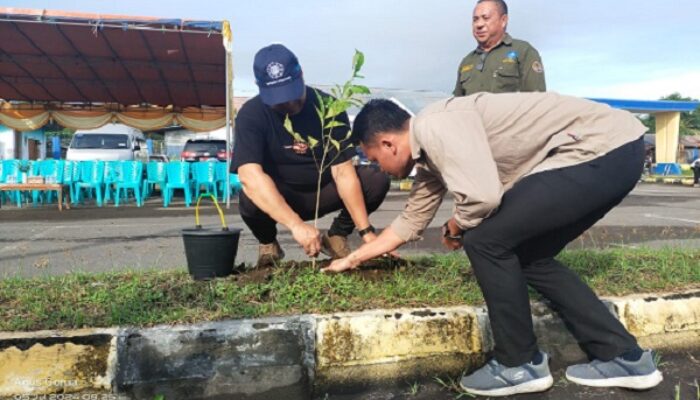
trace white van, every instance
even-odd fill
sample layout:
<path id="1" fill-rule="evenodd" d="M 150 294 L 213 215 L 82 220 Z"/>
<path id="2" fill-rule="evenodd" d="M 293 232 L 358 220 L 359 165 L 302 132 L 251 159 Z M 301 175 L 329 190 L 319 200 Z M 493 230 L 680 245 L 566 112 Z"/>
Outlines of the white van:
<path id="1" fill-rule="evenodd" d="M 141 131 L 121 124 L 107 124 L 100 128 L 92 130 L 80 130 L 75 133 L 67 151 L 66 160 L 74 161 L 93 160 L 107 161 L 122 160 L 133 160 L 148 161 L 148 153 L 145 138 Z"/>

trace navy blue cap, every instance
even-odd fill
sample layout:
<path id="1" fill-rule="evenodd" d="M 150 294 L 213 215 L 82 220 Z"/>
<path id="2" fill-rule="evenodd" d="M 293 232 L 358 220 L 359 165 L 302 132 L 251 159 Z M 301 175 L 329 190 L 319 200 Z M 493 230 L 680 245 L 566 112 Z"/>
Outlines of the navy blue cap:
<path id="1" fill-rule="evenodd" d="M 253 66 L 256 83 L 259 88 L 260 97 L 264 103 L 271 106 L 302 98 L 305 90 L 305 85 L 302 75 L 302 71 L 297 58 L 291 51 L 281 44 L 273 44 L 263 48 L 256 53 Z"/>

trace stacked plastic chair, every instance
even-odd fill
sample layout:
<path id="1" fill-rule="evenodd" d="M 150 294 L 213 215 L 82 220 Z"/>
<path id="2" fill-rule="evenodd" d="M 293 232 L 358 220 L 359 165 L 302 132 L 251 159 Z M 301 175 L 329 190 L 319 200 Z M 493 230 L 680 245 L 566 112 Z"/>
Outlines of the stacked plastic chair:
<path id="1" fill-rule="evenodd" d="M 103 202 L 104 170 L 104 161 L 80 161 L 80 180 L 74 183 L 74 190 L 76 194 L 76 202 L 82 204 L 83 190 L 88 190 L 90 194 L 94 191 L 96 200 L 98 207 L 102 207 Z"/>
<path id="2" fill-rule="evenodd" d="M 121 171 L 123 163 L 122 161 L 106 161 L 104 169 L 104 176 L 103 180 L 105 189 L 104 192 L 104 203 L 110 202 L 114 189 L 114 185 L 119 181 L 122 171 Z"/>
<path id="3" fill-rule="evenodd" d="M 121 191 L 124 190 L 124 196 L 128 201 L 128 190 L 130 189 L 134 192 L 134 196 L 138 207 L 143 206 L 143 200 L 141 188 L 143 180 L 143 164 L 139 161 L 126 161 L 121 163 L 119 176 L 115 184 L 116 189 L 115 206 L 118 207 L 120 203 L 121 195 Z"/>
<path id="4" fill-rule="evenodd" d="M 63 183 L 64 167 L 64 161 L 50 159 L 37 162 L 37 175 L 43 177 L 46 183 Z M 33 203 L 36 207 L 37 202 L 50 203 L 53 201 L 54 191 L 43 192 L 34 190 L 32 194 L 33 199 Z"/>
<path id="5" fill-rule="evenodd" d="M 70 195 L 71 202 L 75 204 L 76 198 L 75 187 L 75 183 L 80 180 L 80 165 L 78 161 L 65 161 L 63 165 L 64 170 L 63 171 L 62 184 L 68 188 Z"/>
<path id="6" fill-rule="evenodd" d="M 166 181 L 165 188 L 163 191 L 163 201 L 164 207 L 168 207 L 171 201 L 175 189 L 182 189 L 184 192 L 186 206 L 190 207 L 192 197 L 190 175 L 190 164 L 186 162 L 169 162 L 166 168 Z"/>
<path id="7" fill-rule="evenodd" d="M 142 194 L 143 198 L 147 199 L 151 194 L 154 189 L 155 184 L 158 184 L 161 192 L 162 197 L 165 190 L 166 180 L 166 168 L 168 163 L 164 162 L 150 161 L 146 167 L 146 178 L 143 183 Z"/>
<path id="8" fill-rule="evenodd" d="M 19 180 L 19 160 L 9 159 L 7 160 L 2 160 L 2 169 L 0 173 L 0 183 L 17 183 Z M 21 201 L 18 197 L 19 193 L 16 191 L 2 191 L 0 194 L 0 202 L 9 201 L 16 201 L 20 207 L 21 205 Z"/>
<path id="9" fill-rule="evenodd" d="M 215 161 L 206 161 L 202 162 L 195 162 L 193 165 L 193 178 L 195 186 L 195 198 L 199 198 L 201 187 L 204 186 L 206 191 L 213 194 L 216 197 L 218 197 L 217 183 L 216 178 L 216 167 L 219 162 Z"/>

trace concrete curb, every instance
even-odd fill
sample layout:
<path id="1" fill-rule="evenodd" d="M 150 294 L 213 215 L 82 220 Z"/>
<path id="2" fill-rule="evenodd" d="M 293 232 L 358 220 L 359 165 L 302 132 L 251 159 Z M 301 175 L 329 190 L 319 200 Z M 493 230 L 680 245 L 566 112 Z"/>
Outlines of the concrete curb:
<path id="1" fill-rule="evenodd" d="M 167 399 L 268 399 L 272 398 L 301 399 L 321 398 L 326 393 L 353 392 L 368 385 L 406 381 L 446 374 L 455 375 L 479 365 L 492 346 L 487 313 L 483 307 L 450 307 L 423 309 L 374 310 L 361 312 L 225 321 L 182 326 L 160 326 L 152 328 L 125 328 L 21 333 L 0 331 L 0 398 L 28 399 L 41 394 L 64 393 L 62 399 L 152 399 L 161 393 Z M 700 290 L 661 295 L 641 295 L 606 299 L 609 308 L 638 339 L 643 346 L 659 349 L 700 348 Z M 583 359 L 583 355 L 561 321 L 542 303 L 533 303 L 533 315 L 540 346 L 551 354 L 555 363 L 568 364 Z"/>

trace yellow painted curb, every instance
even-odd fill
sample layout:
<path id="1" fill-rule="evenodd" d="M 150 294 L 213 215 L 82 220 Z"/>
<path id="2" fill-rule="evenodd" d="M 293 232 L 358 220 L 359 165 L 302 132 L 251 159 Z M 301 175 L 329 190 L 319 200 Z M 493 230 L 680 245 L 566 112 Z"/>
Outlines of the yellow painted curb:
<path id="1" fill-rule="evenodd" d="M 433 376 L 437 374 L 456 374 L 473 364 L 477 364 L 483 357 L 483 340 L 478 316 L 471 307 L 420 310 L 410 309 L 372 311 L 359 313 L 349 313 L 318 317 L 316 335 L 316 384 L 322 387 L 326 384 L 350 386 L 375 381 L 420 376 Z"/>
<path id="2" fill-rule="evenodd" d="M 0 397 L 23 395 L 40 395 L 60 393 L 75 393 L 87 391 L 106 393 L 111 390 L 113 370 L 116 356 L 116 336 L 106 336 L 103 330 L 97 331 L 83 330 L 70 333 L 70 337 L 53 331 L 31 333 L 24 335 L 14 335 L 9 339 L 10 333 L 0 334 L 0 342 L 5 345 L 0 351 Z M 88 332 L 109 339 L 91 341 Z"/>

